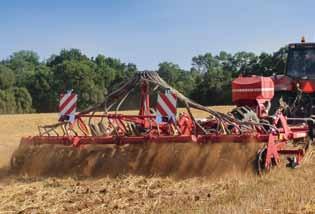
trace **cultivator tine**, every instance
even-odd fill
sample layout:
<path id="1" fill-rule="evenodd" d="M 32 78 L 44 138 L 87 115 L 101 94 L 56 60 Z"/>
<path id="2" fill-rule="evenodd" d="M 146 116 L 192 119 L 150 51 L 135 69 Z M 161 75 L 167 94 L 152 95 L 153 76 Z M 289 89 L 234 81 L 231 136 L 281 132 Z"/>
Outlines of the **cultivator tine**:
<path id="1" fill-rule="evenodd" d="M 100 136 L 101 135 L 97 129 L 97 128 L 94 124 L 90 124 L 89 126 L 91 134 L 93 135 L 91 136 Z"/>
<path id="2" fill-rule="evenodd" d="M 101 135 L 106 136 L 107 134 L 106 128 L 104 124 L 103 124 L 101 120 L 98 124 L 98 127 L 101 133 Z"/>
<path id="3" fill-rule="evenodd" d="M 52 132 L 57 136 L 59 136 L 58 131 L 57 133 L 56 128 L 61 127 L 66 123 L 58 123 L 56 124 L 42 126 L 38 126 L 38 128 L 40 136 L 42 136 L 46 135 L 51 136 L 51 132 Z M 44 131 L 43 133 L 41 130 L 42 128 Z"/>
<path id="4" fill-rule="evenodd" d="M 63 136 L 69 136 L 67 129 L 65 128 L 65 124 L 64 126 L 61 126 L 61 129 L 63 133 Z"/>

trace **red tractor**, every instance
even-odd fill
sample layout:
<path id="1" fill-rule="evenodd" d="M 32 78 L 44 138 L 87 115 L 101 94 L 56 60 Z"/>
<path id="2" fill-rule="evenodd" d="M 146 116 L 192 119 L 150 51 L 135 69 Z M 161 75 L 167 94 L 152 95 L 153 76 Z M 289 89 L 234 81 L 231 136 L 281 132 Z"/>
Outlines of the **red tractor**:
<path id="1" fill-rule="evenodd" d="M 245 120 L 249 118 L 253 120 L 257 120 L 268 115 L 274 115 L 279 108 L 287 117 L 294 118 L 312 118 L 315 114 L 315 43 L 306 43 L 304 38 L 302 38 L 301 43 L 288 44 L 288 54 L 286 66 L 285 75 L 276 75 L 269 77 L 254 76 L 248 77 L 239 77 L 233 81 L 232 86 L 233 102 L 238 106 L 248 106 L 257 113 L 256 117 L 251 113 L 245 110 L 246 113 L 239 117 Z"/>
<path id="2" fill-rule="evenodd" d="M 286 115 L 293 118 L 298 118 L 313 117 L 315 110 L 314 96 L 315 88 L 315 43 L 306 43 L 304 38 L 302 38 L 301 43 L 288 44 L 288 54 L 286 66 L 286 70 L 285 75 L 276 75 L 272 77 L 275 87 L 275 96 L 272 102 L 273 106 L 272 113 L 279 107 L 283 108 Z"/>

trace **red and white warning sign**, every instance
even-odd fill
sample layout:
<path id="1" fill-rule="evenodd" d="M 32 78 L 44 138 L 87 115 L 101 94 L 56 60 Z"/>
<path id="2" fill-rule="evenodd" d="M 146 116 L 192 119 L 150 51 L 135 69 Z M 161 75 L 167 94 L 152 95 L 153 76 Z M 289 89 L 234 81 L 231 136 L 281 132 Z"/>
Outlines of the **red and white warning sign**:
<path id="1" fill-rule="evenodd" d="M 72 92 L 74 91 L 72 90 L 71 90 L 64 94 L 61 94 L 60 98 L 59 107 L 60 118 L 64 118 L 65 116 L 69 116 L 69 120 L 71 121 L 75 114 L 77 106 L 77 94 Z"/>
<path id="2" fill-rule="evenodd" d="M 157 104 L 156 109 L 157 118 L 168 117 L 168 119 L 172 119 L 174 122 L 176 119 L 176 114 L 177 98 L 175 94 L 168 90 L 164 92 L 166 93 L 159 93 L 158 96 Z"/>

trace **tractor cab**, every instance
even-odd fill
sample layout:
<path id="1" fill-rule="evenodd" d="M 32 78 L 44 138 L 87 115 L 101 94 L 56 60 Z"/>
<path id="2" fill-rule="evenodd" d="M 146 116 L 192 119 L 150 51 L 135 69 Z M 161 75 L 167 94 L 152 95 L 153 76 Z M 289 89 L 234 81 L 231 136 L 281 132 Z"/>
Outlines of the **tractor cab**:
<path id="1" fill-rule="evenodd" d="M 315 80 L 315 43 L 309 43 L 301 42 L 303 43 L 289 44 L 289 45 L 286 71 L 287 75 L 293 79 L 298 80 L 306 80 L 308 79 Z"/>
<path id="2" fill-rule="evenodd" d="M 302 37 L 301 43 L 293 43 L 288 45 L 288 53 L 286 65 L 286 70 L 285 75 L 277 75 L 272 77 L 275 84 L 275 92 L 293 92 L 300 91 L 307 94 L 311 94 L 315 92 L 315 43 L 306 43 L 304 37 Z"/>
<path id="3" fill-rule="evenodd" d="M 306 43 L 303 36 L 300 43 L 293 43 L 288 45 L 288 53 L 286 67 L 286 75 L 279 75 L 271 76 L 274 82 L 275 90 L 275 95 L 272 101 L 271 113 L 273 113 L 281 106 L 286 109 L 286 115 L 293 117 L 303 118 L 308 117 L 314 117 L 315 113 L 315 43 Z"/>

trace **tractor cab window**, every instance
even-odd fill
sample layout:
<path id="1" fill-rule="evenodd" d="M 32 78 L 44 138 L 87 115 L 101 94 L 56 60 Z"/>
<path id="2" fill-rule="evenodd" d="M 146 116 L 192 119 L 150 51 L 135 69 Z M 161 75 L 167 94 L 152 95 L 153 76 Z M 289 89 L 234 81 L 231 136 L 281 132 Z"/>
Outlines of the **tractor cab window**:
<path id="1" fill-rule="evenodd" d="M 288 58 L 287 69 L 287 73 L 289 76 L 306 79 L 310 78 L 314 79 L 315 77 L 315 49 L 311 48 L 294 48 L 296 49 L 291 49 L 289 52 Z"/>

